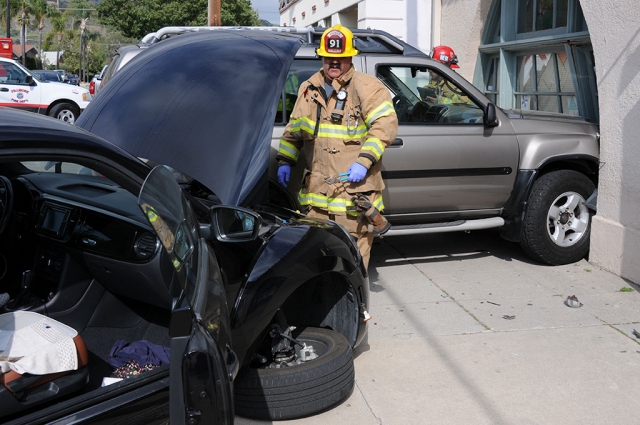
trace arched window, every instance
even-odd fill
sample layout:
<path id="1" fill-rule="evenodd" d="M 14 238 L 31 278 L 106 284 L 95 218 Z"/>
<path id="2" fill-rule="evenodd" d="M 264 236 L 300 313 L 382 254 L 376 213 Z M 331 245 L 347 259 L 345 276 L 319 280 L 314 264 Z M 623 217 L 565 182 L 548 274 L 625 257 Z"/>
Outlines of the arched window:
<path id="1" fill-rule="evenodd" d="M 494 0 L 487 19 L 480 48 L 480 65 L 474 79 L 474 84 L 479 87 L 498 105 L 504 108 L 527 109 L 583 116 L 598 121 L 597 93 L 593 54 L 588 29 L 578 0 Z"/>

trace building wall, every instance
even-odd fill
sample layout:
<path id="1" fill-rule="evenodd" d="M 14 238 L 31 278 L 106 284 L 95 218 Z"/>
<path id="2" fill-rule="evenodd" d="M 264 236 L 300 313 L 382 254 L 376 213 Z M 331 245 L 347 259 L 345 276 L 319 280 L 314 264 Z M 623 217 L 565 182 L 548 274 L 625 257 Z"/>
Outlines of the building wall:
<path id="1" fill-rule="evenodd" d="M 599 100 L 601 141 L 601 164 L 598 201 L 598 212 L 593 221 L 589 261 L 636 283 L 640 283 L 640 141 L 638 136 L 640 132 L 640 11 L 635 0 L 580 0 L 589 30 L 595 58 Z M 441 43 L 451 46 L 457 53 L 461 66 L 460 73 L 472 81 L 483 26 L 492 0 L 442 0 Z"/>
<path id="2" fill-rule="evenodd" d="M 589 29 L 594 50 L 599 99 L 601 140 L 601 165 L 598 200 L 598 212 L 593 221 L 590 261 L 636 283 L 640 283 L 640 143 L 639 139 L 640 131 L 640 11 L 636 0 L 580 0 Z"/>
<path id="3" fill-rule="evenodd" d="M 280 26 L 287 26 L 304 27 L 317 24 L 326 27 L 339 23 L 347 27 L 366 28 L 383 30 L 411 44 L 427 53 L 431 51 L 432 1 L 415 0 L 299 0 L 290 3 L 280 11 Z"/>
<path id="4" fill-rule="evenodd" d="M 469 81 L 473 81 L 474 70 L 478 56 L 478 49 L 481 40 L 485 22 L 492 0 L 441 0 L 440 44 L 447 45 L 454 50 L 458 58 L 460 67 L 457 71 Z"/>

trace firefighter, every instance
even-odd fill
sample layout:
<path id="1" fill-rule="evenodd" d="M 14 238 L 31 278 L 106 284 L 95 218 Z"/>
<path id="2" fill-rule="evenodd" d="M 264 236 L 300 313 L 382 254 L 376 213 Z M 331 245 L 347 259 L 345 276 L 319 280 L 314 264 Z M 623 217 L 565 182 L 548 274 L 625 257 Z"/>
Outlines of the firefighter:
<path id="1" fill-rule="evenodd" d="M 356 239 L 366 268 L 374 235 L 386 233 L 391 224 L 380 214 L 384 207 L 381 193 L 385 186 L 381 174 L 381 160 L 386 148 L 396 137 L 398 122 L 389 91 L 377 78 L 357 72 L 352 64 L 352 57 L 358 53 L 354 46 L 353 33 L 339 24 L 324 30 L 317 53 L 323 60 L 323 68 L 301 84 L 291 118 L 280 141 L 278 157 L 278 182 L 286 188 L 289 181 L 291 169 L 297 162 L 300 154 L 304 155 L 309 168 L 304 171 L 302 186 L 298 195 L 299 203 L 306 209 L 309 216 L 330 219 L 344 226 Z"/>
<path id="2" fill-rule="evenodd" d="M 430 103 L 448 104 L 457 103 L 464 103 L 468 104 L 472 101 L 465 95 L 454 85 L 434 70 L 429 70 L 431 80 L 424 88 L 429 90 L 429 95 L 423 99 Z M 432 59 L 439 61 L 452 69 L 459 69 L 457 56 L 451 47 L 442 45 L 434 47 L 431 54 Z"/>

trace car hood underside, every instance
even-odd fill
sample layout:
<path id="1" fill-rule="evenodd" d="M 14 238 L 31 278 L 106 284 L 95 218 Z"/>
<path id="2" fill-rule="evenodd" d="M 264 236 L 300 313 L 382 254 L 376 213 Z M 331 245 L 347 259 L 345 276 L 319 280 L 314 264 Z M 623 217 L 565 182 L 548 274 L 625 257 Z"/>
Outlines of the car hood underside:
<path id="1" fill-rule="evenodd" d="M 260 31 L 222 29 L 181 35 L 157 44 L 141 53 L 116 74 L 80 117 L 76 124 L 121 147 L 137 157 L 168 165 L 194 178 L 214 192 L 223 203 L 235 205 L 254 205 L 267 200 L 269 148 L 278 99 L 290 66 L 302 42 L 298 37 Z"/>

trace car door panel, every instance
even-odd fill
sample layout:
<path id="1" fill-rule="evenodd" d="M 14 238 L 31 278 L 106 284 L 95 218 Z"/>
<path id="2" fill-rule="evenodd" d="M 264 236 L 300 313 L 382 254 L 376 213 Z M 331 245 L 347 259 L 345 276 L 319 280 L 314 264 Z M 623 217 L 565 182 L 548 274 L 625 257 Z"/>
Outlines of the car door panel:
<path id="1" fill-rule="evenodd" d="M 199 225 L 191 207 L 170 171 L 165 166 L 157 166 L 148 176 L 140 192 L 138 203 L 171 259 L 181 290 L 173 306 L 169 332 L 171 337 L 170 384 L 171 423 L 189 423 L 194 420 L 210 423 L 233 423 L 233 409 L 231 382 L 238 368 L 236 357 L 231 348 L 229 317 L 221 272 L 217 259 L 204 239 L 199 237 Z"/>
<path id="2" fill-rule="evenodd" d="M 366 65 L 368 74 L 376 75 L 386 84 L 392 94 L 400 122 L 396 141 L 386 149 L 383 159 L 383 176 L 386 188 L 383 194 L 387 214 L 393 221 L 414 219 L 418 217 L 431 216 L 435 219 L 497 215 L 502 205 L 506 202 L 512 189 L 518 164 L 519 150 L 514 131 L 504 118 L 497 127 L 486 127 L 482 120 L 483 110 L 486 106 L 478 96 L 462 90 L 459 85 L 453 85 L 466 100 L 457 104 L 443 105 L 423 102 L 417 89 L 427 83 L 426 79 L 421 80 L 419 74 L 427 72 L 431 64 L 421 63 L 416 59 L 390 64 L 382 58 L 368 57 Z M 453 78 L 441 70 L 436 70 L 447 78 Z M 389 68 L 394 75 L 383 71 Z"/>

